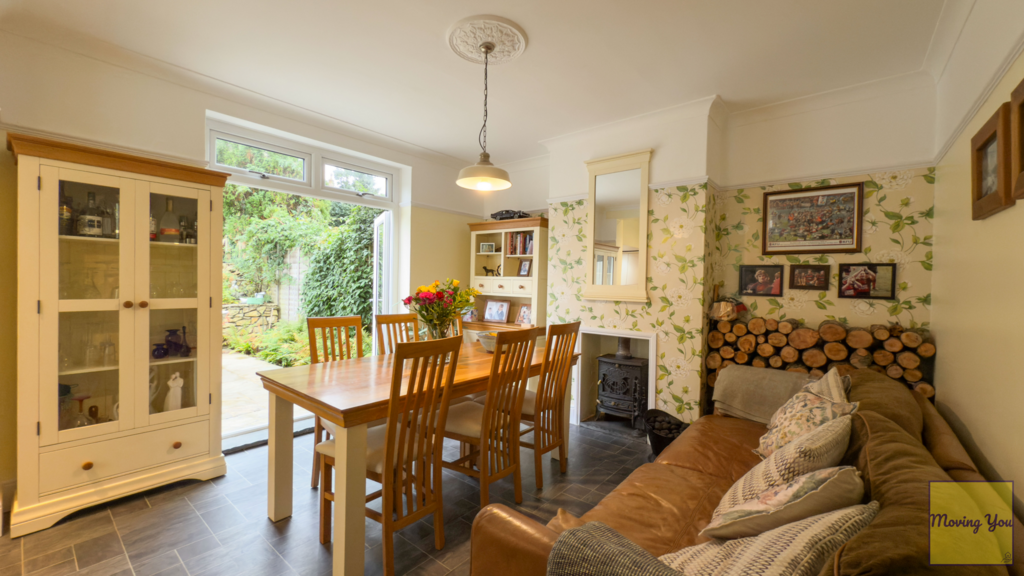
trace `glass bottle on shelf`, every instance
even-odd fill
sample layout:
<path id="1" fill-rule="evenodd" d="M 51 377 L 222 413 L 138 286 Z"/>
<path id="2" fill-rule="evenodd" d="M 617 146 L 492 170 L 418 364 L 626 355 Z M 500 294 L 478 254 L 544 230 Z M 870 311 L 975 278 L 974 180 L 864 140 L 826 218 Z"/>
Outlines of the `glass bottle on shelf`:
<path id="1" fill-rule="evenodd" d="M 83 236 L 98 237 L 102 236 L 102 219 L 98 208 L 96 204 L 96 199 L 95 192 L 88 192 L 88 202 L 87 206 L 78 217 L 77 224 L 77 234 Z"/>
<path id="2" fill-rule="evenodd" d="M 59 201 L 59 234 L 63 236 L 72 236 L 75 232 L 75 223 L 73 216 L 72 204 L 70 198 L 63 193 L 65 192 L 61 189 Z"/>
<path id="3" fill-rule="evenodd" d="M 101 209 L 102 227 L 102 231 L 101 233 L 104 238 L 114 238 L 114 222 L 112 209 L 105 202 Z"/>
<path id="4" fill-rule="evenodd" d="M 183 215 L 179 219 L 179 239 L 178 241 L 182 244 L 188 244 L 187 237 L 188 231 L 190 227 L 189 221 L 187 216 Z"/>
<path id="5" fill-rule="evenodd" d="M 162 242 L 175 243 L 180 240 L 180 225 L 178 219 L 173 210 L 173 200 L 170 198 L 166 198 L 166 208 L 165 212 L 161 218 L 159 228 L 159 240 Z"/>
<path id="6" fill-rule="evenodd" d="M 157 224 L 156 220 L 153 215 L 151 210 L 150 218 L 149 235 L 151 241 L 157 241 Z"/>

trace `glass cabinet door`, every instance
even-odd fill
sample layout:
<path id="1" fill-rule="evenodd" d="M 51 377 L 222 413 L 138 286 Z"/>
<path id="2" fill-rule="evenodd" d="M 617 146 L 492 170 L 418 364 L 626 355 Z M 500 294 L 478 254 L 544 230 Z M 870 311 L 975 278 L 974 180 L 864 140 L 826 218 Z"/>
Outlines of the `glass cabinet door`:
<path id="1" fill-rule="evenodd" d="M 145 287 L 146 313 L 138 318 L 136 326 L 136 341 L 140 347 L 136 379 L 140 384 L 136 407 L 138 418 L 146 424 L 155 424 L 209 413 L 209 358 L 203 352 L 209 349 L 209 333 L 198 328 L 208 325 L 211 304 L 209 291 L 210 257 L 209 229 L 210 213 L 210 191 L 152 182 L 138 182 L 141 202 L 136 206 L 137 221 L 146 223 L 145 229 L 136 233 L 137 258 L 136 285 Z"/>
<path id="2" fill-rule="evenodd" d="M 75 440 L 133 427 L 131 374 L 134 328 L 133 244 L 130 239 L 134 223 L 123 215 L 134 213 L 134 180 L 49 166 L 41 166 L 43 187 L 40 199 L 40 378 L 41 386 L 40 433 L 42 445 Z"/>

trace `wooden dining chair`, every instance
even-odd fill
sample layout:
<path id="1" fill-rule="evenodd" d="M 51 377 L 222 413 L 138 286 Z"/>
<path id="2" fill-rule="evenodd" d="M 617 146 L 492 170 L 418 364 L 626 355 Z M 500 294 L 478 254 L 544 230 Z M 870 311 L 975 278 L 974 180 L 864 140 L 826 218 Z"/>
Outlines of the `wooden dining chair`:
<path id="1" fill-rule="evenodd" d="M 362 330 L 362 321 L 360 316 L 307 318 L 307 326 L 309 339 L 311 364 L 322 362 L 348 359 L 356 357 L 363 357 Z M 324 421 L 318 416 L 314 416 L 314 448 L 324 440 L 325 433 L 334 436 L 334 426 L 330 422 Z M 317 488 L 320 477 L 320 453 L 314 450 L 311 486 Z M 354 336 L 349 333 L 354 328 Z M 356 342 L 353 347 L 353 337 Z"/>
<path id="2" fill-rule="evenodd" d="M 419 325 L 416 313 L 399 314 L 379 315 L 375 316 L 375 329 L 378 355 L 394 353 L 397 344 L 420 340 L 419 335 Z"/>
<path id="3" fill-rule="evenodd" d="M 581 322 L 548 326 L 541 374 L 536 392 L 526 390 L 522 411 L 522 421 L 534 423 L 532 427 L 524 430 L 520 434 L 534 433 L 533 443 L 521 442 L 522 445 L 534 450 L 536 489 L 543 489 L 543 468 L 541 463 L 543 455 L 557 448 L 559 452 L 560 468 L 562 473 L 566 473 L 568 456 L 564 425 L 565 393 L 570 377 L 572 361 Z"/>
<path id="4" fill-rule="evenodd" d="M 515 502 L 522 503 L 522 492 L 519 456 L 521 411 L 530 367 L 537 339 L 544 331 L 540 328 L 499 332 L 497 336 L 488 385 L 486 403 L 466 402 L 450 408 L 445 436 L 459 441 L 463 448 L 461 457 L 451 462 L 443 462 L 443 467 L 480 479 L 481 506 L 489 504 L 489 485 L 509 474 L 513 475 Z"/>
<path id="5" fill-rule="evenodd" d="M 382 489 L 366 496 L 367 503 L 382 497 L 381 513 L 367 506 L 365 513 L 367 517 L 382 524 L 383 536 L 384 574 L 394 574 L 394 556 L 393 533 L 433 513 L 435 549 L 444 548 L 443 506 L 441 457 L 452 386 L 462 339 L 455 337 L 440 340 L 397 344 L 394 356 L 391 387 L 386 424 L 367 430 L 366 478 L 382 484 Z M 334 446 L 334 440 L 318 445 L 317 450 L 323 452 L 324 460 L 321 466 L 320 541 L 326 545 L 331 539 L 333 491 L 331 493 Z"/>

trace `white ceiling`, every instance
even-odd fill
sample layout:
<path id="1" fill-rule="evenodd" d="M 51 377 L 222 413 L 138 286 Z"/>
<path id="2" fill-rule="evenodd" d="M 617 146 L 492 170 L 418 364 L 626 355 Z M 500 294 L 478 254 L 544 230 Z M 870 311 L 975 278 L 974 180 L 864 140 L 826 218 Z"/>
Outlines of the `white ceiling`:
<path id="1" fill-rule="evenodd" d="M 386 135 L 471 162 L 476 160 L 482 97 L 482 68 L 455 56 L 446 45 L 445 31 L 457 20 L 475 14 L 497 14 L 520 23 L 530 39 L 525 53 L 516 61 L 491 69 L 489 150 L 498 165 L 547 153 L 540 140 L 718 94 L 732 113 L 922 69 L 944 3 L 933 0 L 713 0 L 649 0 L 641 3 L 616 0 L 450 0 L 446 1 L 386 0 L 179 0 L 160 2 L 125 0 L 0 0 L 0 28 L 17 33 L 22 24 L 83 35 Z"/>

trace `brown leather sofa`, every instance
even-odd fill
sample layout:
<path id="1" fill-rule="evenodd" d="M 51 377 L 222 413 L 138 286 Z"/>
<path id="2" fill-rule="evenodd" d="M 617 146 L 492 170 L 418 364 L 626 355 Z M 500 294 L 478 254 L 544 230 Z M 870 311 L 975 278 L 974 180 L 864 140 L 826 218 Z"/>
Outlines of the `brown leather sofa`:
<path id="1" fill-rule="evenodd" d="M 766 429 L 762 423 L 710 414 L 697 420 L 652 463 L 641 466 L 593 508 L 578 519 L 563 510 L 545 526 L 501 504 L 487 506 L 476 516 L 472 531 L 471 573 L 476 576 L 539 576 L 545 574 L 549 552 L 562 531 L 592 521 L 601 521 L 656 556 L 709 540 L 699 536 L 726 490 L 761 459 L 752 452 Z M 898 383 L 867 369 L 854 372 L 850 400 L 861 402 L 859 412 L 854 415 L 850 446 L 842 464 L 857 466 L 866 482 L 866 497 L 880 502 L 882 508 L 872 524 L 848 542 L 823 568 L 821 576 L 864 574 L 963 574 L 1024 575 L 1024 529 L 1015 517 L 1013 567 L 979 566 L 938 567 L 928 565 L 928 480 L 982 480 L 981 475 L 944 419 L 927 400 Z"/>

